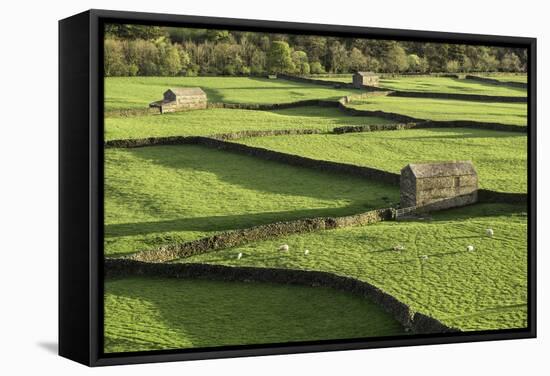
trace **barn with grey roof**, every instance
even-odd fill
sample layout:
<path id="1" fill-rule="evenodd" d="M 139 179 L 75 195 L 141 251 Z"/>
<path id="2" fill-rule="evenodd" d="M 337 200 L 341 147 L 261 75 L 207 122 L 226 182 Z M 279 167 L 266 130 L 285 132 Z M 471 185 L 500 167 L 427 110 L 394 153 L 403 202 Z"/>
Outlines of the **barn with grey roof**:
<path id="1" fill-rule="evenodd" d="M 151 103 L 150 107 L 159 108 L 160 113 L 173 112 L 186 110 L 201 109 L 207 108 L 207 95 L 200 87 L 179 87 L 177 88 L 171 88 L 164 92 L 162 100 Z"/>
<path id="2" fill-rule="evenodd" d="M 364 86 L 378 86 L 379 84 L 379 76 L 373 72 L 357 72 L 353 74 L 353 86 L 357 88 L 361 88 Z"/>
<path id="3" fill-rule="evenodd" d="M 400 183 L 400 201 L 401 208 L 405 208 L 416 207 L 416 211 L 425 211 L 438 210 L 467 205 L 477 202 L 478 188 L 478 177 L 472 162 L 468 161 L 456 161 L 450 162 L 409 164 L 401 170 Z"/>

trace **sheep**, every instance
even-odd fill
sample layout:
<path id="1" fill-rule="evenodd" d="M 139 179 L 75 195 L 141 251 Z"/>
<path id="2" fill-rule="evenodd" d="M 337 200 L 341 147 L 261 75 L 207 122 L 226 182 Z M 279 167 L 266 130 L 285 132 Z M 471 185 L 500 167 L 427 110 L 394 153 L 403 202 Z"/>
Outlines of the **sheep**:
<path id="1" fill-rule="evenodd" d="M 494 232 L 492 228 L 488 228 L 487 230 L 486 228 L 486 235 L 489 237 L 493 237 L 494 233 Z"/>
<path id="2" fill-rule="evenodd" d="M 401 251 L 405 249 L 405 247 L 403 245 L 399 244 L 393 247 L 394 252 L 395 251 Z"/>
<path id="3" fill-rule="evenodd" d="M 473 245 L 468 245 L 467 248 L 467 250 L 471 252 L 471 251 L 475 251 L 473 250 L 475 249 Z"/>
<path id="4" fill-rule="evenodd" d="M 238 252 L 237 259 L 240 260 L 241 259 L 243 255 L 241 251 L 239 254 Z"/>
<path id="5" fill-rule="evenodd" d="M 422 255 L 419 257 L 423 260 L 427 260 L 428 259 L 428 255 Z"/>
<path id="6" fill-rule="evenodd" d="M 304 255 L 308 255 L 309 254 L 309 250 L 307 248 L 304 252 Z"/>
<path id="7" fill-rule="evenodd" d="M 278 249 L 280 251 L 287 252 L 289 250 L 289 246 L 286 244 L 281 245 Z"/>

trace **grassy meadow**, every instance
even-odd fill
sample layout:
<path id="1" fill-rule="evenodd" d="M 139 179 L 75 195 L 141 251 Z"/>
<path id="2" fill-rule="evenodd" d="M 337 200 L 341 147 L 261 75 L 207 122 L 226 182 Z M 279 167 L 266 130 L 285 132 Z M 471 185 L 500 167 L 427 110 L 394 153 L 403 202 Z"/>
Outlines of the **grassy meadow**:
<path id="1" fill-rule="evenodd" d="M 447 325 L 464 330 L 501 329 L 526 327 L 527 279 L 527 256 L 525 248 L 527 232 L 527 220 L 524 207 L 501 204 L 479 204 L 474 206 L 433 213 L 433 220 L 423 221 L 383 222 L 361 227 L 339 229 L 299 235 L 287 236 L 272 240 L 248 244 L 240 247 L 189 257 L 181 262 L 197 262 L 227 265 L 254 266 L 326 271 L 367 281 L 409 305 L 416 311 L 435 317 Z M 287 252 L 277 251 L 280 244 L 288 244 L 291 249 Z M 485 235 L 486 228 L 493 228 L 496 234 L 491 238 Z M 404 245 L 404 251 L 393 251 L 395 245 Z M 467 251 L 467 245 L 474 245 L 475 251 Z M 237 260 L 236 255 L 240 252 L 244 253 L 242 259 Z M 303 254 L 307 248 L 310 254 Z"/>
<path id="2" fill-rule="evenodd" d="M 393 77 L 382 77 L 379 81 L 379 87 L 399 91 L 424 92 L 477 95 L 523 97 L 527 96 L 527 90 L 522 88 L 517 88 L 485 83 L 467 79 L 438 76 L 397 76 Z M 351 83 L 353 74 L 343 74 L 334 76 L 311 76 L 313 79 L 346 83 Z M 505 82 L 526 82 L 526 75 L 504 75 L 485 76 L 481 76 L 495 79 Z"/>
<path id="3" fill-rule="evenodd" d="M 115 256 L 170 243 L 190 241 L 219 232 L 279 221 L 322 216 L 342 216 L 388 206 L 399 201 L 398 188 L 377 182 L 345 175 L 337 175 L 268 161 L 193 145 L 162 146 L 132 149 L 106 149 L 105 157 L 105 256 Z"/>
<path id="4" fill-rule="evenodd" d="M 271 267 L 328 272 L 367 281 L 418 311 L 464 331 L 519 328 L 527 326 L 527 218 L 525 205 L 499 204 L 478 204 L 434 213 L 423 219 L 393 221 L 279 237 L 172 261 L 240 266 Z M 299 167 L 196 145 L 105 148 L 104 257 L 119 257 L 169 244 L 186 242 L 227 231 L 276 222 L 315 217 L 352 215 L 373 209 L 394 206 L 399 202 L 399 187 L 359 177 Z M 401 335 L 405 329 L 372 301 L 329 289 L 262 283 L 222 282 L 197 279 L 167 279 L 160 277 L 108 278 L 105 282 L 105 352 L 152 350 Z M 160 115 L 105 118 L 105 140 L 113 140 L 171 136 L 204 136 L 250 130 L 316 129 L 320 134 L 246 138 L 230 141 L 315 159 L 347 163 L 397 173 L 408 163 L 457 160 L 472 160 L 477 171 L 480 188 L 503 192 L 527 193 L 527 137 L 525 133 L 459 128 L 417 129 L 340 134 L 331 134 L 333 127 L 393 123 L 380 117 L 352 116 L 336 108 L 306 107 L 268 111 L 213 108 Z M 105 79 L 105 110 L 139 109 L 160 98 L 169 87 L 200 86 L 207 94 L 209 102 L 244 103 L 284 103 L 309 99 L 335 100 L 362 91 L 275 79 L 239 77 L 109 77 Z M 350 102 L 352 108 L 386 111 L 428 120 L 467 120 L 527 126 L 527 104 L 375 96 Z M 526 96 L 524 89 L 442 77 L 398 77 L 381 79 L 381 86 L 396 90 L 507 96 Z M 351 83 L 351 74 L 318 78 Z M 519 75 L 499 75 L 503 80 L 522 79 Z M 289 244 L 289 252 L 277 251 L 281 244 Z M 494 237 L 485 236 L 488 228 L 494 229 Z M 402 245 L 405 249 L 395 252 L 394 246 Z"/>
<path id="5" fill-rule="evenodd" d="M 276 103 L 285 103 L 311 99 L 336 100 L 346 95 L 360 92 L 359 90 L 349 89 L 336 89 L 328 87 L 283 80 L 251 77 L 107 77 L 105 81 L 105 110 L 146 108 L 150 102 L 162 99 L 162 95 L 168 88 L 185 86 L 200 87 L 206 92 L 209 102 L 269 104 Z"/>
<path id="6" fill-rule="evenodd" d="M 367 110 L 378 110 L 410 116 L 419 119 L 441 121 L 459 120 L 496 123 L 524 126 L 527 125 L 527 103 L 509 103 L 487 102 L 456 100 L 400 97 L 384 96 L 373 96 L 367 98 L 355 100 L 347 105 L 352 108 Z"/>
<path id="7" fill-rule="evenodd" d="M 528 95 L 526 89 L 510 87 L 479 82 L 473 80 L 452 78 L 448 77 L 413 77 L 384 78 L 380 80 L 380 87 L 401 91 L 426 92 L 460 94 L 484 95 L 491 96 L 519 96 L 524 97 Z"/>
<path id="8" fill-rule="evenodd" d="M 481 188 L 507 192 L 527 192 L 527 141 L 524 134 L 513 132 L 502 132 L 489 130 L 454 128 L 437 128 L 355 133 L 349 133 L 340 135 L 332 134 L 277 136 L 241 139 L 234 141 L 244 144 L 317 159 L 371 167 L 391 172 L 397 173 L 412 160 L 418 163 L 451 160 L 472 160 L 477 170 Z"/>
<path id="9" fill-rule="evenodd" d="M 484 74 L 478 76 L 482 77 L 485 77 L 498 80 L 498 81 L 505 82 L 514 82 L 527 83 L 527 75 L 525 74 L 507 74 L 501 73 L 503 74 L 483 75 Z"/>
<path id="10" fill-rule="evenodd" d="M 131 278 L 106 281 L 105 288 L 105 352 L 114 352 L 172 349 L 322 340 L 400 335 L 406 334 L 400 324 L 378 306 L 369 300 L 330 289 L 261 283 L 221 282 L 213 281 L 152 278 Z"/>
<path id="11" fill-rule="evenodd" d="M 173 136 L 206 136 L 216 134 L 252 130 L 316 129 L 327 132 L 338 126 L 381 124 L 389 124 L 388 120 L 375 117 L 354 117 L 347 115 L 335 108 L 325 108 L 311 106 L 269 111 L 230 109 L 211 109 L 171 113 L 160 116 L 114 117 L 105 119 L 105 140 Z"/>

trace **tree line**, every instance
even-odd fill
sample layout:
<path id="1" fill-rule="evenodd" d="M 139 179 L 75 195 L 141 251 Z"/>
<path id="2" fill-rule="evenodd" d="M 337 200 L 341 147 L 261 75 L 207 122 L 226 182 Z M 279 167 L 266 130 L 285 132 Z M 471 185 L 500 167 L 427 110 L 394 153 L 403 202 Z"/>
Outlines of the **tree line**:
<path id="1" fill-rule="evenodd" d="M 519 49 L 485 46 L 349 38 L 233 31 L 113 24 L 106 25 L 104 45 L 104 71 L 106 76 L 138 76 L 259 75 L 283 73 L 301 75 L 331 73 L 335 74 L 359 71 L 373 71 L 383 73 L 430 73 L 447 72 L 451 73 L 486 72 L 526 72 L 527 49 Z"/>

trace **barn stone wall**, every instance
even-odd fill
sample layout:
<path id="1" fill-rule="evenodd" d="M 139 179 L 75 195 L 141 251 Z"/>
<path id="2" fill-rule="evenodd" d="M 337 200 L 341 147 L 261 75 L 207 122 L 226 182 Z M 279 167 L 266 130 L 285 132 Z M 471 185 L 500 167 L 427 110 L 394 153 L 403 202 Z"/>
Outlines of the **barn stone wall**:
<path id="1" fill-rule="evenodd" d="M 455 207 L 468 205 L 477 202 L 477 176 L 448 176 L 450 177 L 426 178 L 416 180 L 416 205 L 427 211 L 440 210 Z M 460 180 L 457 186 L 455 182 L 456 178 Z"/>
<path id="2" fill-rule="evenodd" d="M 363 76 L 358 74 L 354 74 L 352 78 L 353 86 L 357 88 L 363 88 L 363 86 L 370 86 L 377 87 L 379 84 L 379 80 L 378 76 Z"/>
<path id="3" fill-rule="evenodd" d="M 163 102 L 161 105 L 161 112 L 163 113 L 179 111 L 183 110 L 202 109 L 207 109 L 207 100 L 206 95 L 194 95 L 192 96 L 179 96 L 174 100 L 167 102 Z"/>
<path id="4" fill-rule="evenodd" d="M 416 186 L 414 176 L 409 169 L 405 169 L 401 171 L 400 182 L 400 206 L 403 208 L 412 207 L 416 206 Z"/>
<path id="5" fill-rule="evenodd" d="M 433 211 L 472 204 L 477 202 L 478 196 L 478 179 L 476 174 L 463 171 L 459 173 L 450 174 L 446 176 L 438 176 L 434 173 L 428 173 L 427 176 L 417 176 L 410 166 L 408 166 L 401 170 L 400 185 L 400 193 L 401 207 L 416 207 L 420 211 Z M 436 163 L 431 169 L 442 166 Z"/>

